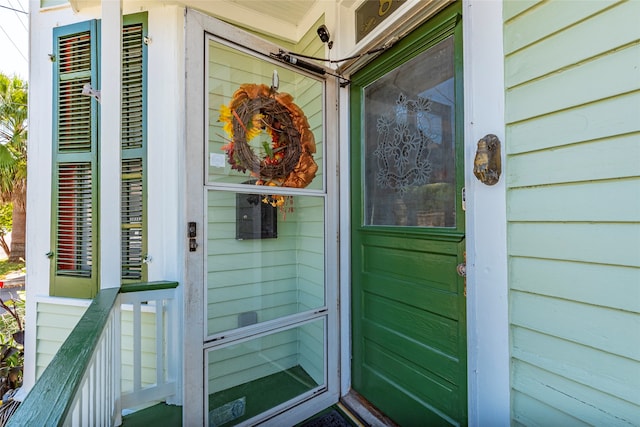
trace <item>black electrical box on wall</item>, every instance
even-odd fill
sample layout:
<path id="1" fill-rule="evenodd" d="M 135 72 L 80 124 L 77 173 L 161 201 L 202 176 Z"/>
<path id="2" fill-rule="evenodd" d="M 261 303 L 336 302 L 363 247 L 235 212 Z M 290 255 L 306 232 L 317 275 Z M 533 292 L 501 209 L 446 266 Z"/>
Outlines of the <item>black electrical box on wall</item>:
<path id="1" fill-rule="evenodd" d="M 277 238 L 277 208 L 268 203 L 261 202 L 265 195 L 256 194 L 236 193 L 236 240 L 256 239 Z"/>

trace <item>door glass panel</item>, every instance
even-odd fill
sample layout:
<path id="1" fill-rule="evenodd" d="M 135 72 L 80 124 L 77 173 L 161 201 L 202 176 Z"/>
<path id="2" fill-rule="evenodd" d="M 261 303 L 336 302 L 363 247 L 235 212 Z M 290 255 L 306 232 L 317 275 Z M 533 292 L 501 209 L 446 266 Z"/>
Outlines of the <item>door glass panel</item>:
<path id="1" fill-rule="evenodd" d="M 286 196 L 209 190 L 208 195 L 207 286 L 207 330 L 209 335 L 319 308 L 325 306 L 324 247 L 324 196 Z"/>
<path id="2" fill-rule="evenodd" d="M 456 202 L 454 76 L 453 37 L 449 37 L 367 86 L 364 90 L 364 198 L 365 204 L 364 225 L 431 227 L 456 227 Z"/>
<path id="3" fill-rule="evenodd" d="M 205 319 L 203 334 L 205 415 L 209 425 L 222 426 L 257 422 L 284 412 L 292 405 L 313 405 L 329 392 L 334 393 L 335 378 L 327 376 L 327 361 L 328 349 L 328 326 L 335 322 L 333 308 L 327 301 L 326 256 L 337 253 L 335 240 L 326 240 L 327 190 L 324 177 L 324 111 L 327 93 L 333 94 L 333 83 L 288 68 L 268 57 L 259 55 L 247 35 L 242 45 L 207 34 L 204 77 L 205 103 L 203 150 L 204 182 L 204 299 L 202 303 Z M 278 89 L 273 87 L 277 77 Z M 331 335 L 338 329 L 331 327 Z"/>
<path id="4" fill-rule="evenodd" d="M 269 181 L 289 187 L 323 189 L 323 155 L 324 151 L 323 130 L 323 82 L 255 57 L 224 45 L 214 40 L 208 40 L 208 58 L 207 101 L 208 107 L 207 182 L 215 183 L 255 184 L 256 180 Z M 251 103 L 249 108 L 240 107 L 228 109 L 237 90 L 244 84 L 272 86 L 274 71 L 278 74 L 279 87 L 276 94 L 267 92 L 265 97 L 259 97 L 250 92 L 247 101 Z M 267 123 L 263 113 L 265 108 L 273 108 L 268 104 L 269 98 L 278 100 L 274 107 L 282 109 L 286 123 Z M 225 117 L 233 123 L 237 113 L 244 125 L 229 126 L 225 129 Z M 238 136 L 244 133 L 247 149 L 239 149 Z M 301 155 L 294 153 L 297 135 L 301 142 Z M 294 185 L 296 177 L 304 177 L 305 185 Z M 293 172 L 287 180 L 280 169 Z M 310 173 L 312 163 L 318 166 L 315 174 Z M 265 101 L 265 105 L 258 105 L 258 98 Z M 230 143 L 234 144 L 234 149 L 230 152 Z M 233 138 L 228 134 L 229 129 L 233 132 Z M 295 117 L 291 122 L 287 121 L 289 117 Z M 288 93 L 292 98 L 282 97 Z"/>
<path id="5" fill-rule="evenodd" d="M 325 323 L 323 319 L 318 319 L 302 325 L 236 344 L 207 351 L 207 397 L 209 426 L 220 426 L 235 425 L 312 390 L 325 385 L 326 371 L 325 350 Z"/>

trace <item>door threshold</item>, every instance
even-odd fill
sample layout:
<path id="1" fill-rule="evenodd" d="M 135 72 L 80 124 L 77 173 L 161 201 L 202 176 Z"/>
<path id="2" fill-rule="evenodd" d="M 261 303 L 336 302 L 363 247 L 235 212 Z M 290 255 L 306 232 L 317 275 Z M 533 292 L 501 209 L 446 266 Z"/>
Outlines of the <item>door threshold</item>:
<path id="1" fill-rule="evenodd" d="M 344 405 L 346 409 L 360 419 L 365 426 L 378 427 L 400 427 L 381 412 L 372 404 L 362 396 L 354 390 L 350 390 L 347 394 L 341 397 L 339 404 Z"/>

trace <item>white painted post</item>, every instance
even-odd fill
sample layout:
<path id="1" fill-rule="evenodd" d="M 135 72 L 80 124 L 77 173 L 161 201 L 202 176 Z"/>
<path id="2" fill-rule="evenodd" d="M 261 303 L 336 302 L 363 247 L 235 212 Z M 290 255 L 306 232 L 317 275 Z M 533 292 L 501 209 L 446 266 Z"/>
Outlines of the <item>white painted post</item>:
<path id="1" fill-rule="evenodd" d="M 470 426 L 510 426 L 508 299 L 506 236 L 506 200 L 504 174 L 496 185 L 489 187 L 479 182 L 472 173 L 477 141 L 487 134 L 496 134 L 505 145 L 504 100 L 502 1 L 464 0 L 463 7 L 465 158 L 467 267 L 468 383 L 468 422 Z M 507 151 L 503 147 L 502 156 Z"/>
<path id="2" fill-rule="evenodd" d="M 201 248 L 195 252 L 186 252 L 185 264 L 190 266 L 185 272 L 183 286 L 183 383 L 183 402 L 191 407 L 187 410 L 183 410 L 183 425 L 202 425 L 205 419 L 204 406 L 204 355 L 202 349 L 204 326 L 204 310 L 198 308 L 198 303 L 204 300 L 204 257 Z M 204 89 L 203 80 L 205 64 L 202 57 L 205 47 L 203 23 L 198 15 L 189 9 L 186 14 L 185 33 L 185 59 L 187 74 L 186 83 L 186 115 L 188 122 L 186 128 L 186 152 L 185 165 L 200 165 L 202 155 L 201 140 L 204 133 Z M 205 227 L 202 221 L 204 209 L 204 198 L 196 196 L 202 187 L 204 173 L 203 168 L 194 168 L 193 173 L 186 173 L 186 188 L 190 190 L 186 205 L 186 221 L 195 221 L 201 234 Z M 198 241 L 202 248 L 205 247 L 202 238 Z"/>
<path id="3" fill-rule="evenodd" d="M 122 0 L 103 0 L 102 5 L 101 38 L 101 61 L 100 70 L 101 82 L 99 174 L 100 178 L 100 225 L 99 229 L 100 243 L 100 255 L 99 264 L 101 288 L 119 287 L 121 274 L 121 250 L 120 203 L 121 181 L 121 71 L 122 19 Z"/>
<path id="4" fill-rule="evenodd" d="M 121 278 L 121 234 L 120 219 L 121 205 L 120 201 L 121 183 L 121 75 L 122 63 L 121 59 L 122 43 L 122 0 L 102 0 L 101 43 L 101 70 L 100 143 L 99 160 L 100 192 L 99 196 L 100 210 L 99 243 L 100 255 L 99 264 L 101 288 L 119 287 Z M 115 346 L 108 350 L 114 357 L 109 361 L 116 366 L 108 371 L 113 382 L 114 410 L 116 423 L 121 424 L 120 411 L 121 377 L 120 360 L 120 324 L 119 320 L 120 304 L 114 307 L 117 323 L 117 336 L 109 344 Z"/>

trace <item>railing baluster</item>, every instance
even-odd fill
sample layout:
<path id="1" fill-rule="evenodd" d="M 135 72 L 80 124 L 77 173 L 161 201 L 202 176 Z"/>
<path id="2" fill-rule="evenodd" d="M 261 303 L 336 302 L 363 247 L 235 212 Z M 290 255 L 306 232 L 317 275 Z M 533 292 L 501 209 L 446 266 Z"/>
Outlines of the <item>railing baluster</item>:
<path id="1" fill-rule="evenodd" d="M 74 407 L 70 423 L 66 423 L 66 425 L 76 426 L 80 425 L 80 406 L 77 402 L 75 406 L 76 407 Z"/>
<path id="2" fill-rule="evenodd" d="M 96 380 L 95 376 L 96 376 L 96 354 L 92 357 L 94 359 L 89 367 L 89 376 L 87 382 L 87 406 L 88 412 L 87 416 L 89 425 L 95 425 L 95 406 L 91 402 L 95 402 Z"/>
<path id="3" fill-rule="evenodd" d="M 164 307 L 162 298 L 155 300 L 155 315 L 156 337 L 156 385 L 159 386 L 164 383 L 164 347 L 165 337 L 163 325 L 163 321 Z"/>
<path id="4" fill-rule="evenodd" d="M 122 423 L 121 406 L 122 401 L 121 394 L 121 371 L 122 367 L 121 360 L 121 338 L 122 334 L 121 327 L 121 296 L 119 296 L 116 305 L 117 309 L 114 312 L 111 322 L 111 341 L 112 350 L 109 354 L 108 370 L 108 374 L 110 385 L 106 388 L 111 391 L 110 397 L 111 405 L 108 409 L 109 411 L 109 420 L 112 426 L 114 425 L 118 426 Z"/>
<path id="5" fill-rule="evenodd" d="M 85 379 L 82 385 L 81 395 L 80 399 L 81 399 L 80 403 L 81 407 L 81 426 L 85 426 L 89 425 L 88 414 L 89 412 L 88 407 L 89 405 L 87 381 L 88 380 L 85 376 Z"/>
<path id="6" fill-rule="evenodd" d="M 105 408 L 104 408 L 106 397 L 104 393 L 104 386 L 106 378 L 105 372 L 106 362 L 106 354 L 110 349 L 108 343 L 110 336 L 110 324 L 107 324 L 107 328 L 105 332 L 105 339 L 100 342 L 100 350 L 97 354 L 96 373 L 96 383 L 101 386 L 96 387 L 96 426 L 102 426 L 106 424 L 104 421 Z"/>
<path id="7" fill-rule="evenodd" d="M 134 377 L 133 382 L 133 388 L 134 392 L 139 391 L 142 387 L 141 375 L 142 357 L 141 346 L 142 336 L 141 331 L 142 327 L 141 320 L 141 305 L 139 301 L 133 303 L 133 373 Z"/>

